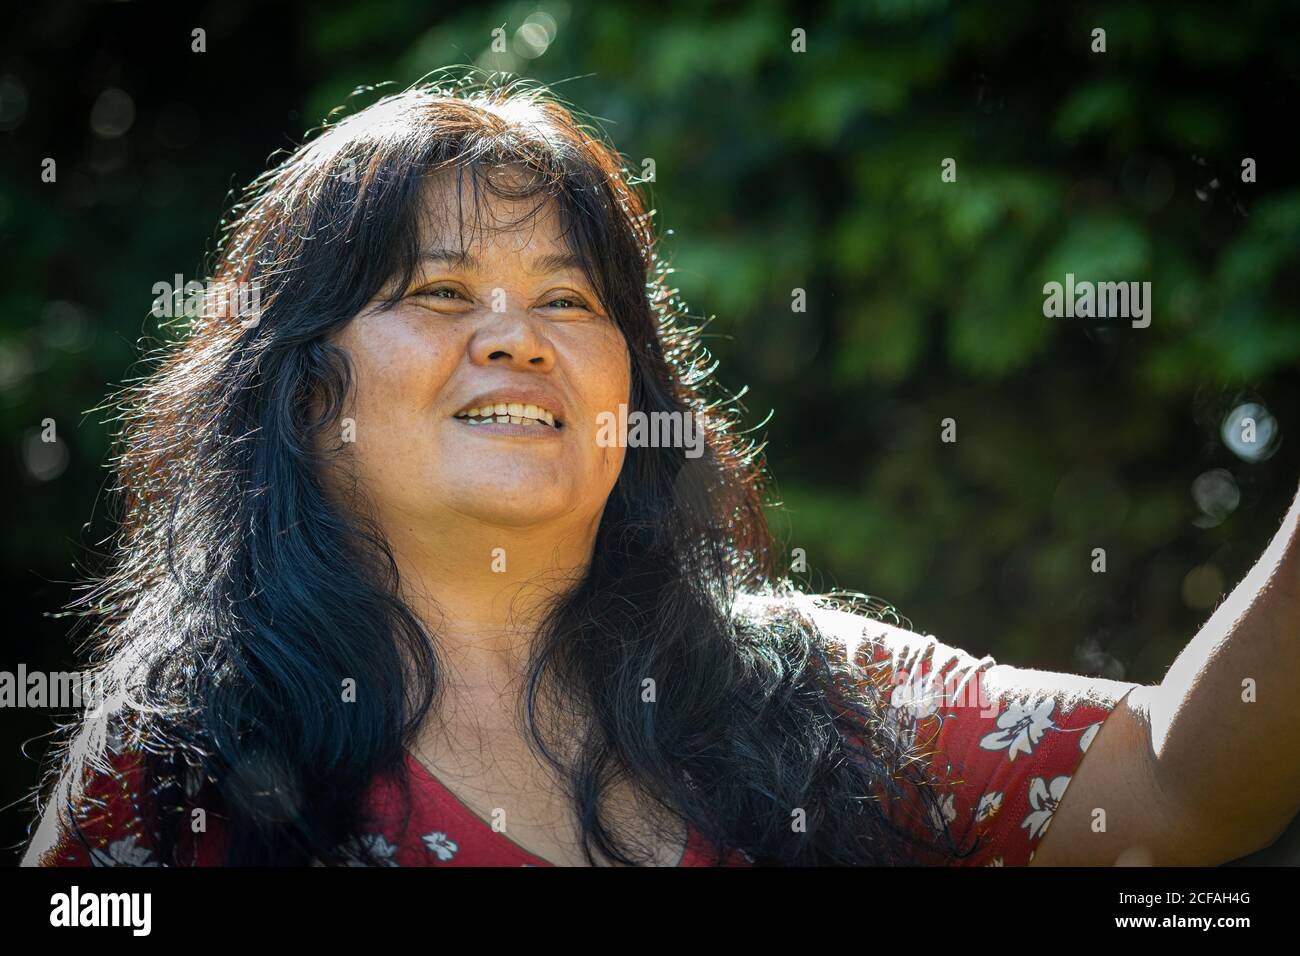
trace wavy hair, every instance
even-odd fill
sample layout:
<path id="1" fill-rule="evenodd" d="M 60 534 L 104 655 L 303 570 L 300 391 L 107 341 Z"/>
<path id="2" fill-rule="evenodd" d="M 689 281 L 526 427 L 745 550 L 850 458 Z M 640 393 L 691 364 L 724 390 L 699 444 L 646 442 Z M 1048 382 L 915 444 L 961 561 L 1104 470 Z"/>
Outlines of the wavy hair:
<path id="1" fill-rule="evenodd" d="M 332 503 L 322 483 L 353 376 L 346 355 L 326 339 L 376 298 L 393 308 L 418 265 L 420 197 L 428 174 L 455 169 L 459 191 L 527 196 L 558 207 L 567 241 L 627 342 L 631 357 L 630 410 L 692 414 L 707 439 L 703 456 L 689 460 L 681 448 L 630 448 L 597 532 L 593 560 L 583 579 L 556 599 L 530 650 L 524 704 L 530 741 L 568 789 L 588 854 L 633 866 L 647 859 L 609 817 L 603 802 L 613 782 L 626 779 L 722 852 L 737 849 L 758 865 L 941 863 L 961 854 L 945 826 L 931 841 L 915 836 L 890 806 L 932 812 L 927 773 L 844 661 L 798 606 L 796 588 L 777 570 L 764 512 L 760 449 L 737 432 L 737 413 L 708 394 L 713 366 L 656 250 L 657 237 L 641 195 L 601 133 L 539 84 L 466 76 L 422 83 L 327 125 L 237 197 L 214 252 L 208 288 L 257 288 L 262 304 L 254 322 L 205 305 L 112 404 L 120 424 L 114 463 L 115 550 L 107 573 L 89 583 L 74 607 L 91 628 L 93 671 L 108 689 L 107 720 L 81 720 L 56 751 L 57 805 L 73 804 L 85 771 L 104 762 L 106 726 L 144 753 L 144 814 L 163 862 L 185 863 L 184 808 L 199 786 L 227 820 L 229 865 L 365 862 L 366 797 L 372 779 L 391 773 L 406 786 L 403 752 L 440 697 L 439 643 L 401 598 L 395 558 L 375 524 Z M 776 614 L 742 613 L 741 597 L 767 594 Z M 338 687 L 347 676 L 369 691 L 342 706 Z M 657 681 L 657 702 L 642 703 L 643 677 Z M 522 181 L 492 174 L 503 166 L 530 172 Z M 794 807 L 806 812 L 806 832 L 790 827 Z"/>

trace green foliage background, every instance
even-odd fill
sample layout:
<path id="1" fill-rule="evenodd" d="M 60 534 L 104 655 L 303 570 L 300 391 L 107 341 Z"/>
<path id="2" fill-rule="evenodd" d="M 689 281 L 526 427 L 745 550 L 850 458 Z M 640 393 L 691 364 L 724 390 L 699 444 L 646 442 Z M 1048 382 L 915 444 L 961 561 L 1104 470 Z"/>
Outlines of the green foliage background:
<path id="1" fill-rule="evenodd" d="M 863 590 L 895 604 L 916 628 L 1008 663 L 1156 682 L 1217 601 L 1259 555 L 1296 486 L 1297 468 L 1300 206 L 1293 135 L 1297 102 L 1297 8 L 1260 2 L 1160 4 L 868 0 L 833 3 L 495 4 L 449 12 L 419 0 L 357 3 L 222 3 L 190 13 L 166 5 L 45 3 L 6 24 L 0 92 L 0 420 L 7 513 L 0 535 L 11 623 L 0 668 L 72 666 L 67 622 L 51 619 L 95 557 L 108 526 L 101 502 L 108 431 L 101 414 L 84 414 L 131 374 L 157 282 L 196 277 L 232 187 L 246 182 L 364 84 L 409 84 L 435 68 L 468 61 L 541 79 L 599 120 L 635 169 L 654 159 L 653 203 L 683 297 L 708 325 L 721 385 L 737 392 L 766 445 L 778 500 L 771 517 L 786 546 L 807 552 L 809 588 Z M 1151 328 L 1043 317 L 1042 285 L 1072 272 L 1081 279 L 1150 280 L 1154 299 Z M 9 711 L 0 721 L 5 802 L 26 793 L 43 747 L 50 714 Z M 1261 402 L 1275 418 L 1281 441 L 1267 461 L 1238 459 L 1219 437 L 1225 414 L 1245 401 Z M 1206 520 L 1190 491 L 1196 476 L 1220 467 L 1233 475 L 1241 502 L 1223 521 Z M 97 136 L 89 116 L 107 88 L 126 91 L 135 115 L 123 136 Z M 68 459 L 44 479 L 35 438 L 45 418 L 55 419 Z M 12 806 L 0 818 L 15 843 L 27 818 Z M 490 53 L 493 27 L 504 27 L 509 53 Z M 956 419 L 958 442 L 940 442 L 940 420 Z M 193 27 L 207 29 L 207 53 L 190 52 Z M 40 182 L 43 158 L 58 160 L 57 183 Z M 1258 182 L 1241 182 L 1242 158 L 1257 160 Z M 1095 547 L 1107 549 L 1107 573 L 1089 571 Z M 1093 27 L 1107 29 L 1107 52 L 1091 52 Z M 793 28 L 807 30 L 807 53 L 791 52 Z M 791 312 L 792 289 L 807 290 L 807 312 Z M 941 182 L 940 163 L 955 158 L 957 182 Z M 555 35 L 524 25 L 541 9 Z M 540 57 L 524 40 L 550 38 Z"/>

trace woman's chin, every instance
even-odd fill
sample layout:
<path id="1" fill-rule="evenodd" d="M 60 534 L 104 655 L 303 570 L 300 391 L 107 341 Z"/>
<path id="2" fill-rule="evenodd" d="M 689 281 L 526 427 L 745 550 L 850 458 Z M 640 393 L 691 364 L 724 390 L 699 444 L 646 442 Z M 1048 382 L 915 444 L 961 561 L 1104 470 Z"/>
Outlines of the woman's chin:
<path id="1" fill-rule="evenodd" d="M 573 514 L 576 503 L 557 489 L 549 489 L 535 483 L 491 485 L 485 482 L 472 497 L 453 500 L 447 502 L 457 513 L 485 524 L 514 528 L 542 526 Z"/>

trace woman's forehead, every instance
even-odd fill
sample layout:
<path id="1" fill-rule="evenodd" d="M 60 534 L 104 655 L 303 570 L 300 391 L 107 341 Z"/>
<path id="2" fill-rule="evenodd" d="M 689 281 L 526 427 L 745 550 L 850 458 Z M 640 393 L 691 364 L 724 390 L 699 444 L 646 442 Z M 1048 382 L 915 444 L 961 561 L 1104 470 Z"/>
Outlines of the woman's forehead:
<path id="1" fill-rule="evenodd" d="M 422 250 L 453 250 L 468 256 L 536 250 L 550 253 L 566 248 L 560 206 L 554 198 L 539 190 L 523 195 L 504 195 L 480 182 L 476 185 L 468 176 L 456 176 L 444 171 L 429 177 L 423 193 L 420 232 Z"/>

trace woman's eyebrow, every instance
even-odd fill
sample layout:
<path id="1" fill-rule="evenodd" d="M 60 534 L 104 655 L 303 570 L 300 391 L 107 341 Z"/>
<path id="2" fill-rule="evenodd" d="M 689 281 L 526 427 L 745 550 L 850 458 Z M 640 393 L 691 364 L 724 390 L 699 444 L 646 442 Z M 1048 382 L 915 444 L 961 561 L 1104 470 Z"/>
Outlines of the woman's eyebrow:
<path id="1" fill-rule="evenodd" d="M 571 252 L 542 255 L 536 258 L 531 262 L 530 273 L 539 275 L 557 272 L 574 271 L 585 274 L 585 270 L 582 260 Z M 467 250 L 446 248 L 432 248 L 422 251 L 420 260 L 447 263 L 455 267 L 476 271 L 480 269 L 480 260 Z"/>
<path id="2" fill-rule="evenodd" d="M 472 253 L 462 249 L 440 248 L 431 248 L 423 251 L 420 256 L 421 260 L 449 263 L 455 267 L 464 268 L 476 271 L 479 267 L 479 261 Z"/>
<path id="3" fill-rule="evenodd" d="M 576 271 L 585 274 L 584 264 L 574 253 L 557 253 L 538 257 L 533 260 L 530 271 L 534 274 L 542 274 L 567 271 Z"/>

